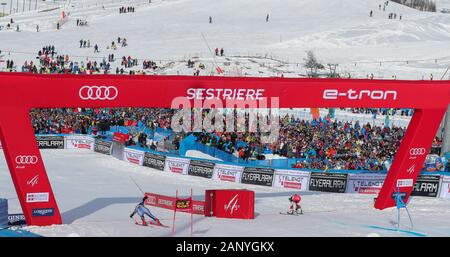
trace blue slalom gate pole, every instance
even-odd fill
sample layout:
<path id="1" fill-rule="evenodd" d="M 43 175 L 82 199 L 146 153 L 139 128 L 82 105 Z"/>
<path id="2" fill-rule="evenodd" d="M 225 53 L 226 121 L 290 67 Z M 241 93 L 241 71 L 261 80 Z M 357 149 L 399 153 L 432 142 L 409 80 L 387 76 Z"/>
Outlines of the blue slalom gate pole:
<path id="1" fill-rule="evenodd" d="M 398 216 L 397 229 L 400 229 L 400 212 L 401 208 L 405 208 L 406 211 L 409 219 L 410 221 L 411 226 L 411 230 L 413 230 L 413 224 L 412 219 L 406 204 L 403 200 L 400 193 L 399 186 L 396 191 L 396 196 L 395 194 L 396 201 L 396 205 L 398 212 Z"/>

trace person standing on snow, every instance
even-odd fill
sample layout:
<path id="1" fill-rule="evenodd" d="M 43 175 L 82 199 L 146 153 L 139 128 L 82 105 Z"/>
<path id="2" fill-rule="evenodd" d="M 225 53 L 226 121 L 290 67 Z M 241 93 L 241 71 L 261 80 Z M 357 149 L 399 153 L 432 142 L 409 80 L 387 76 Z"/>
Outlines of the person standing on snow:
<path id="1" fill-rule="evenodd" d="M 130 218 L 134 218 L 133 217 L 136 213 L 140 216 L 142 221 L 142 225 L 147 226 L 147 222 L 145 220 L 145 215 L 152 219 L 159 225 L 161 225 L 160 221 L 153 215 L 147 207 L 145 207 L 145 201 L 146 201 L 148 197 L 146 196 L 144 196 L 144 197 L 140 203 L 136 206 L 133 212 L 130 216 Z M 137 225 L 137 222 L 136 223 Z"/>
<path id="2" fill-rule="evenodd" d="M 302 214 L 302 209 L 300 205 L 301 198 L 299 194 L 294 194 L 289 198 L 290 204 L 291 202 L 290 208 L 290 212 L 289 210 L 288 214 L 294 214 L 294 204 L 295 206 L 295 214 Z M 300 213 L 298 211 L 300 208 Z"/>

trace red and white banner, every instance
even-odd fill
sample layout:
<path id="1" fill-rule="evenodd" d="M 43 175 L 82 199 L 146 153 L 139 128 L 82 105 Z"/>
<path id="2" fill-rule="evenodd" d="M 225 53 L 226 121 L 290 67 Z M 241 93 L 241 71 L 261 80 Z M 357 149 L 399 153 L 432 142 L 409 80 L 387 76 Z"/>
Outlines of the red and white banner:
<path id="1" fill-rule="evenodd" d="M 123 159 L 128 162 L 135 164 L 141 165 L 142 167 L 144 159 L 144 154 L 146 154 L 142 151 L 129 148 L 125 148 L 123 154 Z"/>
<path id="2" fill-rule="evenodd" d="M 240 182 L 244 166 L 239 166 L 220 164 L 216 164 L 214 168 L 214 172 L 212 178 L 218 180 L 224 181 L 235 182 L 239 183 Z"/>
<path id="3" fill-rule="evenodd" d="M 165 166 L 164 171 L 171 172 L 179 174 L 187 175 L 189 167 L 190 159 L 179 158 L 173 157 L 167 157 L 165 162 Z"/>
<path id="4" fill-rule="evenodd" d="M 275 187 L 288 188 L 292 189 L 296 189 L 300 191 L 307 191 L 308 189 L 309 182 L 310 172 L 301 171 L 287 170 L 275 170 L 275 177 L 273 185 Z"/>
<path id="5" fill-rule="evenodd" d="M 384 174 L 349 174 L 347 184 L 346 193 L 372 194 L 378 194 L 382 188 L 386 175 Z"/>
<path id="6" fill-rule="evenodd" d="M 2 145 L 0 140 L 0 149 L 2 149 Z"/>
<path id="7" fill-rule="evenodd" d="M 70 136 L 65 136 L 66 144 L 65 144 L 67 149 L 87 149 L 94 150 L 95 140 L 94 138 L 87 136 L 82 136 L 72 135 L 68 135 Z"/>
<path id="8" fill-rule="evenodd" d="M 441 182 L 440 193 L 439 197 L 444 198 L 450 198 L 450 176 L 441 176 Z"/>
<path id="9" fill-rule="evenodd" d="M 150 193 L 149 194 L 148 192 L 144 194 L 148 197 L 145 203 L 146 204 L 148 205 L 166 209 L 173 210 L 175 209 L 177 202 L 177 198 L 168 196 Z M 204 214 L 204 201 L 200 201 L 194 200 L 192 202 L 192 206 L 193 214 L 205 215 Z M 184 212 L 189 212 L 191 208 L 177 208 L 177 211 Z"/>
<path id="10" fill-rule="evenodd" d="M 125 144 L 126 141 L 128 141 L 130 136 L 127 134 L 126 134 L 119 132 L 115 132 L 113 135 L 113 140 L 116 142 L 121 142 L 119 143 Z"/>

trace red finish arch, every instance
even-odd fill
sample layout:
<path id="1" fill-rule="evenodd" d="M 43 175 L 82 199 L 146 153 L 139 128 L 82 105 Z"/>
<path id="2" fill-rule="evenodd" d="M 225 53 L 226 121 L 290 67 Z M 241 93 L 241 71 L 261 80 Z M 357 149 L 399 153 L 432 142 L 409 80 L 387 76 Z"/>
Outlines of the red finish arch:
<path id="1" fill-rule="evenodd" d="M 106 107 L 137 107 L 170 108 L 173 99 L 182 96 L 192 96 L 193 90 L 204 90 L 224 102 L 223 92 L 227 90 L 235 95 L 258 92 L 262 97 L 279 97 L 279 108 L 314 107 L 405 108 L 414 108 L 415 112 L 380 193 L 375 203 L 375 208 L 380 209 L 396 206 L 392 195 L 397 185 L 408 200 L 414 183 L 418 175 L 450 100 L 450 81 L 403 81 L 381 80 L 324 79 L 254 78 L 213 77 L 167 76 L 67 75 L 38 75 L 18 73 L 0 73 L 1 98 L 0 103 L 0 138 L 2 142 L 6 159 L 27 223 L 31 225 L 42 225 L 61 224 L 61 218 L 53 192 L 38 148 L 29 117 L 29 109 L 37 108 L 83 107 L 87 108 Z M 109 87 L 109 94 L 96 95 L 96 87 Z M 37 178 L 39 183 L 26 183 Z"/>

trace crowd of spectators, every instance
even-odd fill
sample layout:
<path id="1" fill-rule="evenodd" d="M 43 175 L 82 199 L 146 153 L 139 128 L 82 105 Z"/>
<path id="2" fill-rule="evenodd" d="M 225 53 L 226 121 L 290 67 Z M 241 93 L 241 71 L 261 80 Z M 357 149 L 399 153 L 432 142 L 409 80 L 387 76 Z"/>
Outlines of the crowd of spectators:
<path id="1" fill-rule="evenodd" d="M 80 48 L 89 48 L 91 47 L 90 40 L 88 40 L 80 39 Z"/>
<path id="2" fill-rule="evenodd" d="M 139 65 L 138 64 L 138 59 L 134 58 L 133 58 L 130 56 L 127 57 L 123 56 L 121 60 L 121 65 L 125 67 L 125 68 L 129 68 L 135 66 Z"/>
<path id="3" fill-rule="evenodd" d="M 295 168 L 321 169 L 323 170 L 330 169 L 359 170 L 385 170 L 394 156 L 399 146 L 405 132 L 405 128 L 397 127 L 382 127 L 365 124 L 337 121 L 324 120 L 311 122 L 302 120 L 298 122 L 283 122 L 281 126 L 279 139 L 275 145 L 275 152 L 287 157 L 305 158 L 293 166 Z"/>
<path id="4" fill-rule="evenodd" d="M 292 166 L 295 168 L 328 170 L 328 169 L 365 170 L 383 170 L 387 169 L 399 146 L 406 129 L 401 127 L 383 127 L 355 122 L 332 121 L 329 117 L 318 120 L 308 121 L 286 115 L 280 118 L 280 128 L 278 140 L 271 144 L 262 144 L 260 138 L 261 134 L 248 132 L 242 133 L 231 132 L 221 133 L 196 133 L 197 141 L 232 154 L 236 151 L 238 141 L 246 144 L 237 149 L 239 157 L 243 159 L 263 159 L 261 154 L 267 152 L 289 158 L 297 158 L 301 160 Z"/>
<path id="5" fill-rule="evenodd" d="M 35 59 L 38 59 L 38 62 L 34 62 L 33 60 L 25 61 L 21 67 L 21 72 L 27 72 L 45 74 L 81 74 L 108 73 L 111 68 L 110 60 L 103 59 L 103 60 L 98 62 L 95 60 L 89 60 L 77 62 L 78 61 L 72 61 L 69 55 L 58 54 L 54 46 L 46 46 L 39 50 Z"/>
<path id="6" fill-rule="evenodd" d="M 155 70 L 159 67 L 156 64 L 156 62 L 149 60 L 144 60 L 143 63 L 143 67 L 144 71 L 146 69 L 151 69 Z"/>
<path id="7" fill-rule="evenodd" d="M 129 108 L 103 108 L 99 109 L 79 108 L 60 108 L 58 109 L 33 109 L 30 113 L 32 124 L 36 134 L 49 134 L 70 133 L 91 134 L 103 133 L 108 130 L 112 126 L 136 126 L 141 125 L 153 130 L 156 128 L 166 128 L 170 129 L 170 121 L 174 111 L 170 109 Z"/>
<path id="8" fill-rule="evenodd" d="M 123 7 L 123 6 L 119 8 L 119 12 L 120 14 L 132 12 L 135 12 L 135 7 L 131 6 Z"/>
<path id="9" fill-rule="evenodd" d="M 264 154 L 270 153 L 288 158 L 295 158 L 299 160 L 291 167 L 302 169 L 312 169 L 325 170 L 332 169 L 355 170 L 370 170 L 375 171 L 388 169 L 407 128 L 379 126 L 354 122 L 333 120 L 329 117 L 310 121 L 286 115 L 279 117 L 280 128 L 278 137 L 274 143 L 266 144 L 261 142 L 261 134 L 257 132 L 194 132 L 197 141 L 206 145 L 234 155 L 245 160 L 254 159 L 264 160 Z M 103 134 L 112 126 L 123 126 L 146 127 L 153 131 L 157 128 L 171 128 L 171 119 L 175 111 L 174 109 L 126 108 L 103 109 L 65 108 L 67 109 L 33 109 L 30 114 L 35 133 L 44 134 L 60 133 Z M 147 135 L 140 130 L 127 144 L 135 144 L 157 150 L 158 146 L 155 142 L 147 146 Z M 171 140 L 165 138 L 163 143 L 175 144 L 177 150 L 180 142 L 187 134 L 176 134 Z M 433 143 L 433 147 L 439 147 L 442 143 L 440 139 L 436 137 Z M 245 120 L 248 126 L 248 114 Z M 208 112 L 203 111 L 203 116 Z"/>
<path id="10" fill-rule="evenodd" d="M 353 113 L 365 114 L 380 115 L 388 115 L 388 114 L 392 116 L 394 115 L 407 116 L 412 116 L 414 112 L 414 110 L 413 109 L 405 108 L 377 108 L 347 108 L 347 110 Z"/>
<path id="11" fill-rule="evenodd" d="M 87 20 L 83 19 L 77 19 L 76 22 L 76 26 L 87 26 L 88 24 Z"/>

